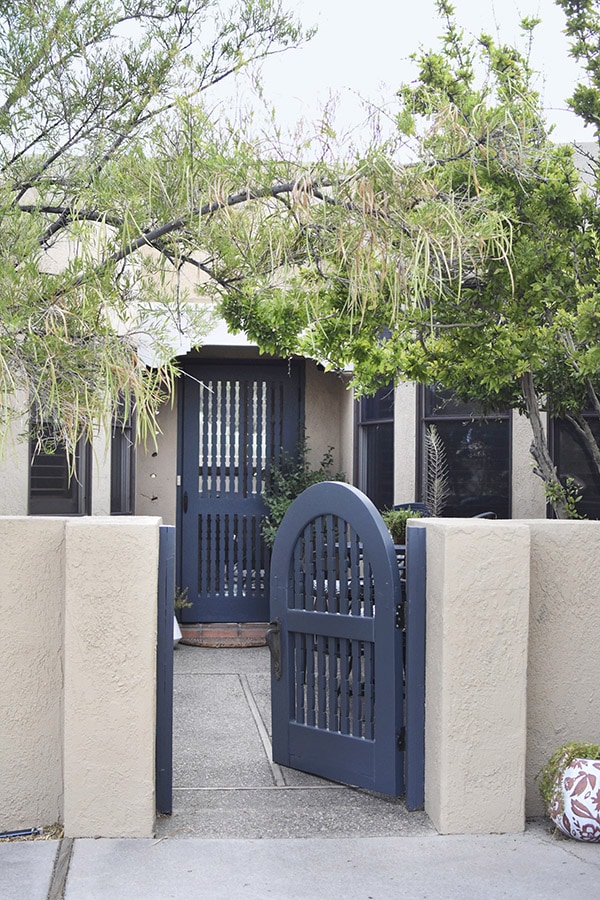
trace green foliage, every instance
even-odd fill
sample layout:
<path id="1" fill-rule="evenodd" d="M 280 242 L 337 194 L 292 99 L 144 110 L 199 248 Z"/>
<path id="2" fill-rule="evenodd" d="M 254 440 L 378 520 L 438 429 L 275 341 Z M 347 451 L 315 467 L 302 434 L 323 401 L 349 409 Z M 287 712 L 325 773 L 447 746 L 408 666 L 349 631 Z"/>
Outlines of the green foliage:
<path id="1" fill-rule="evenodd" d="M 408 509 L 386 509 L 380 513 L 392 537 L 394 544 L 403 546 L 406 542 L 406 530 L 408 519 L 422 517 L 421 511 Z"/>
<path id="2" fill-rule="evenodd" d="M 536 472 L 550 488 L 549 495 L 559 517 L 574 514 L 573 498 L 563 493 L 548 451 L 541 410 L 580 425 L 582 411 L 590 406 L 600 414 L 599 298 L 600 292 L 600 212 L 597 164 L 588 159 L 589 185 L 583 183 L 572 148 L 553 144 L 527 57 L 538 20 L 522 21 L 524 49 L 502 44 L 485 34 L 470 42 L 457 25 L 451 4 L 443 0 L 436 4 L 444 26 L 439 48 L 415 54 L 416 79 L 398 89 L 397 140 L 373 147 L 340 171 L 321 162 L 311 178 L 298 180 L 289 206 L 302 230 L 282 216 L 270 218 L 268 238 L 255 223 L 246 242 L 237 245 L 240 259 L 228 258 L 238 275 L 221 308 L 229 322 L 273 353 L 309 355 L 335 371 L 352 367 L 355 389 L 367 394 L 390 382 L 405 380 L 441 384 L 465 400 L 476 400 L 486 412 L 508 407 L 530 416 Z M 598 18 L 594 3 L 563 0 L 575 56 L 583 61 L 589 80 L 585 118 L 600 122 L 600 98 Z M 591 432 L 577 429 L 600 475 L 600 449 Z M 250 259 L 253 271 L 269 272 L 269 284 L 244 269 Z"/>
<path id="3" fill-rule="evenodd" d="M 552 809 L 562 812 L 562 781 L 565 769 L 576 759 L 600 759 L 600 744 L 581 742 L 570 742 L 559 747 L 552 755 L 537 775 L 538 787 L 548 815 Z"/>
<path id="4" fill-rule="evenodd" d="M 177 611 L 186 608 L 190 608 L 193 604 L 189 601 L 188 596 L 188 587 L 182 588 L 178 586 L 175 591 L 174 604 L 174 609 Z"/>
<path id="5" fill-rule="evenodd" d="M 81 436 L 91 437 L 101 422 L 109 428 L 122 395 L 135 408 L 138 440 L 156 432 L 156 409 L 171 391 L 176 370 L 171 361 L 174 332 L 183 332 L 196 345 L 211 324 L 205 308 L 190 305 L 196 290 L 185 271 L 187 249 L 201 245 L 184 227 L 193 208 L 215 198 L 222 153 L 201 99 L 207 89 L 251 63 L 304 41 L 304 33 L 277 0 L 135 0 L 47 0 L 38 4 L 17 0 L 0 5 L 0 220 L 0 438 L 5 437 L 11 420 L 34 419 L 41 435 L 51 432 L 71 451 Z M 170 239 L 170 228 L 152 235 L 157 227 L 179 217 L 180 239 Z M 152 370 L 147 369 L 139 345 L 153 345 Z M 174 140 L 186 130 L 195 136 L 184 148 Z M 197 260 L 189 263 L 197 273 Z"/>
<path id="6" fill-rule="evenodd" d="M 345 473 L 333 471 L 333 447 L 328 448 L 317 468 L 311 466 L 309 458 L 310 450 L 305 438 L 299 446 L 296 454 L 283 452 L 279 463 L 271 466 L 267 487 L 262 495 L 268 511 L 261 524 L 261 533 L 268 547 L 272 547 L 280 524 L 291 503 L 305 490 L 312 485 L 325 481 L 346 481 Z"/>
<path id="7" fill-rule="evenodd" d="M 583 518 L 578 512 L 577 507 L 582 498 L 580 487 L 573 477 L 568 477 L 565 481 L 564 485 L 558 481 L 551 482 L 545 484 L 545 493 L 547 501 L 555 508 L 561 504 L 564 508 L 566 513 L 565 518 L 578 519 Z"/>

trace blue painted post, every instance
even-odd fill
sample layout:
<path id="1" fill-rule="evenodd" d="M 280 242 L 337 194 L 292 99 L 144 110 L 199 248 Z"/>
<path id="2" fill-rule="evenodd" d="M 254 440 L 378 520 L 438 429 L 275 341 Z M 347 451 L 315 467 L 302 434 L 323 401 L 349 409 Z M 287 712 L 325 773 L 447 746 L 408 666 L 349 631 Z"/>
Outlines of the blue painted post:
<path id="1" fill-rule="evenodd" d="M 155 782 L 156 804 L 157 813 L 172 814 L 173 715 L 173 627 L 175 584 L 175 528 L 171 526 L 160 526 L 159 560 L 157 650 L 156 778 Z"/>
<path id="2" fill-rule="evenodd" d="M 407 529 L 406 550 L 406 648 L 405 671 L 406 697 L 406 806 L 408 810 L 422 809 L 424 805 L 425 750 L 424 741 L 425 715 L 425 625 L 426 603 L 426 528 L 413 525 Z"/>

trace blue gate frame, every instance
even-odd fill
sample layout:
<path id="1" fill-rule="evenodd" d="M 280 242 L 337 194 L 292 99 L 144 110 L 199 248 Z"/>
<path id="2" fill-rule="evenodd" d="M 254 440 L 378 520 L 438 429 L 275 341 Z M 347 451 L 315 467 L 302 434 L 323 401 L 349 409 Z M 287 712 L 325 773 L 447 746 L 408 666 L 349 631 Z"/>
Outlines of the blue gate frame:
<path id="1" fill-rule="evenodd" d="M 389 533 L 373 503 L 356 488 L 339 482 L 326 482 L 307 489 L 290 507 L 280 527 L 273 550 L 271 573 L 271 623 L 268 640 L 272 656 L 272 737 L 274 762 L 331 779 L 398 797 L 406 791 L 408 808 L 420 808 L 423 803 L 423 737 L 424 635 L 413 642 L 404 659 L 404 645 L 408 627 L 418 632 L 419 620 L 424 627 L 424 571 L 418 562 L 420 536 L 411 537 L 415 562 L 407 568 L 410 602 L 406 605 L 396 552 Z M 410 709 L 405 685 L 414 698 Z"/>
<path id="2" fill-rule="evenodd" d="M 171 526 L 161 526 L 159 530 L 159 558 L 157 626 L 157 683 L 156 708 L 155 782 L 156 813 L 172 814 L 173 716 L 174 647 L 173 636 L 173 628 L 175 585 L 175 528 Z"/>

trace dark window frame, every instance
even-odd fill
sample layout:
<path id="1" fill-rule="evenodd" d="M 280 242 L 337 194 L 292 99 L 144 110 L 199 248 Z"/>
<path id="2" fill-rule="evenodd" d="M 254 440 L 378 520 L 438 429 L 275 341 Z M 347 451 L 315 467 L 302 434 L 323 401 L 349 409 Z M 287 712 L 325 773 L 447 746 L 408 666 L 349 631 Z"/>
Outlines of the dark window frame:
<path id="1" fill-rule="evenodd" d="M 359 398 L 356 402 L 356 433 L 357 437 L 356 480 L 360 489 L 373 501 L 378 508 L 391 507 L 394 501 L 394 475 L 395 471 L 394 422 L 395 389 L 393 384 L 389 384 L 371 396 Z M 370 476 L 369 457 L 374 449 L 368 445 L 378 437 L 383 437 L 384 444 L 391 447 L 390 458 L 391 470 L 383 481 L 379 480 L 377 485 L 373 484 Z"/>
<path id="2" fill-rule="evenodd" d="M 76 449 L 74 467 L 70 465 L 66 449 L 59 445 L 53 453 L 39 453 L 37 442 L 34 438 L 30 438 L 29 451 L 28 504 L 28 514 L 42 516 L 82 516 L 89 515 L 91 511 L 91 448 L 89 443 L 82 439 Z"/>
<path id="3" fill-rule="evenodd" d="M 111 430 L 111 472 L 110 511 L 112 516 L 135 515 L 135 464 L 136 460 L 135 439 L 135 416 L 130 408 L 129 415 L 125 415 L 124 404 L 120 405 L 120 414 L 114 418 Z"/>

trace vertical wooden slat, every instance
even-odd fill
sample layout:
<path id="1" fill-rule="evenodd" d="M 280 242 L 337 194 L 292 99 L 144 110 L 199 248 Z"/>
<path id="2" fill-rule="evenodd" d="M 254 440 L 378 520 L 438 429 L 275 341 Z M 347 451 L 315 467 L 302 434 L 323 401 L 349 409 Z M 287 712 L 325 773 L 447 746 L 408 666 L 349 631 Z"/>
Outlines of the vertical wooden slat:
<path id="1" fill-rule="evenodd" d="M 202 412 L 200 426 L 201 458 L 201 483 L 199 487 L 199 492 L 201 496 L 206 496 L 210 490 L 209 477 L 209 437 L 211 433 L 211 425 L 210 420 L 212 393 L 212 381 L 209 384 L 203 387 L 198 386 L 201 393 L 201 406 Z"/>
<path id="2" fill-rule="evenodd" d="M 226 428 L 227 418 L 226 413 L 227 383 L 227 379 L 221 379 L 217 382 L 218 388 L 218 393 L 216 409 L 216 430 L 218 434 L 218 458 L 217 462 L 219 475 L 218 478 L 218 490 L 222 497 L 226 492 Z"/>
<path id="3" fill-rule="evenodd" d="M 263 491 L 263 470 L 267 467 L 268 457 L 265 453 L 264 442 L 264 420 L 265 382 L 261 381 L 257 383 L 256 412 L 256 457 L 255 492 L 260 495 Z"/>
<path id="4" fill-rule="evenodd" d="M 360 616 L 362 611 L 362 594 L 361 573 L 360 569 L 361 563 L 361 556 L 358 536 L 354 529 L 351 529 L 350 538 L 350 566 L 351 574 L 350 578 L 351 592 L 351 615 Z"/>
<path id="5" fill-rule="evenodd" d="M 295 720 L 300 724 L 304 724 L 306 720 L 305 711 L 306 663 L 307 663 L 306 642 L 306 636 L 296 632 L 294 636 L 295 658 Z"/>
<path id="6" fill-rule="evenodd" d="M 349 614 L 350 573 L 350 545 L 349 541 L 350 527 L 345 521 L 338 519 L 339 539 L 338 568 L 338 595 L 339 597 L 338 610 L 341 614 Z"/>
<path id="7" fill-rule="evenodd" d="M 351 679 L 352 719 L 351 734 L 356 738 L 363 737 L 361 701 L 361 646 L 360 642 L 356 640 L 351 640 Z"/>
<path id="8" fill-rule="evenodd" d="M 350 643 L 348 639 L 344 638 L 339 641 L 340 651 L 340 697 L 339 701 L 340 711 L 340 729 L 341 733 L 346 735 L 350 734 Z"/>
<path id="9" fill-rule="evenodd" d="M 364 555 L 363 562 L 363 576 L 364 580 L 363 593 L 364 598 L 363 615 L 370 617 L 373 617 L 374 606 L 373 585 L 373 575 L 369 559 L 366 555 Z"/>
<path id="10" fill-rule="evenodd" d="M 312 726 L 316 726 L 316 702 L 315 669 L 314 646 L 314 637 L 311 635 L 305 635 L 306 661 L 306 724 Z"/>
<path id="11" fill-rule="evenodd" d="M 255 381 L 247 381 L 245 385 L 245 401 L 247 428 L 247 439 L 246 450 L 247 462 L 245 474 L 244 493 L 244 497 L 251 497 L 253 492 L 253 470 L 255 463 L 255 402 L 257 386 Z"/>
<path id="12" fill-rule="evenodd" d="M 363 665 L 362 669 L 363 693 L 363 704 L 364 736 L 366 739 L 375 740 L 375 688 L 374 665 L 374 649 L 373 644 L 366 641 L 363 645 Z"/>

